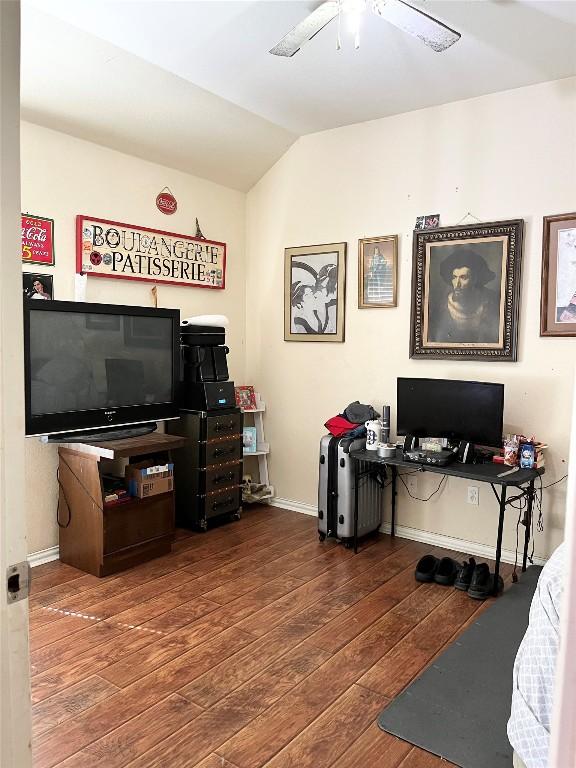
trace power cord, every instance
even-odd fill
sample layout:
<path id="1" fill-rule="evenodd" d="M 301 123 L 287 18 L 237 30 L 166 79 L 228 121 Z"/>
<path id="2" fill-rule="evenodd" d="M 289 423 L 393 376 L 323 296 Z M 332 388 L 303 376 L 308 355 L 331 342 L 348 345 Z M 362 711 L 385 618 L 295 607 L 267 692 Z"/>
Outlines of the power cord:
<path id="1" fill-rule="evenodd" d="M 531 524 L 531 551 L 527 558 L 532 565 L 534 561 L 535 545 L 534 526 L 539 533 L 544 532 L 543 511 L 543 490 L 559 484 L 567 478 L 567 473 L 560 478 L 546 485 L 543 485 L 542 476 L 538 476 L 539 487 L 535 488 L 533 500 L 533 511 L 537 510 L 538 514 L 535 526 Z M 517 572 L 516 574 L 519 542 L 519 526 L 522 521 L 522 512 L 526 510 L 527 506 L 527 498 L 524 497 L 518 506 L 511 504 L 512 507 L 520 510 L 516 528 L 516 546 L 514 570 L 512 578 L 514 582 L 518 581 Z M 527 525 L 528 521 L 523 523 Z"/>
<path id="2" fill-rule="evenodd" d="M 61 491 L 65 501 L 68 512 L 68 519 L 65 525 L 61 523 L 59 514 L 60 512 L 60 493 L 58 497 L 56 515 L 56 520 L 59 528 L 66 528 L 70 526 L 71 520 L 71 510 L 70 505 L 68 501 L 64 487 L 60 481 L 59 472 L 59 466 L 56 471 L 56 476 L 58 485 Z"/>
<path id="3" fill-rule="evenodd" d="M 57 518 L 57 523 L 60 528 L 68 528 L 71 522 L 72 513 L 65 489 L 60 479 L 60 467 L 58 467 L 56 473 L 57 481 L 58 485 L 62 492 L 68 511 L 68 519 L 66 523 L 62 524 L 59 519 L 60 503 L 60 494 L 58 498 L 56 520 Z M 99 502 L 95 499 L 79 477 L 74 471 L 68 462 L 60 454 L 60 460 L 74 477 L 82 489 L 100 511 L 103 511 L 103 508 Z"/>
<path id="4" fill-rule="evenodd" d="M 424 502 L 429 501 L 434 495 L 438 493 L 443 485 L 447 480 L 448 476 L 444 475 L 440 481 L 437 487 L 429 496 L 425 498 L 421 498 L 413 495 L 410 491 L 406 483 L 403 479 L 403 476 L 407 474 L 415 474 L 411 472 L 407 473 L 398 474 L 398 476 L 405 488 L 408 494 L 412 499 Z"/>

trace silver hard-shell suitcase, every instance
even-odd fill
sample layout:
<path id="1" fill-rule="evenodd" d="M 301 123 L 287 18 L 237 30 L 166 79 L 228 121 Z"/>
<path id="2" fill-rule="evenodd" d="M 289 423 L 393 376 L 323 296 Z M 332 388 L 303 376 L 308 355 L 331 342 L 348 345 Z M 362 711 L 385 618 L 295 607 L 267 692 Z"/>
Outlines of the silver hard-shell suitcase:
<path id="1" fill-rule="evenodd" d="M 318 528 L 320 540 L 329 537 L 340 539 L 345 545 L 350 546 L 354 535 L 354 465 L 348 451 L 364 448 L 365 438 L 334 437 L 326 434 L 320 443 L 318 506 Z M 367 474 L 359 479 L 358 506 L 358 538 L 380 528 L 384 499 L 383 478 Z M 362 461 L 359 468 L 362 474 L 371 465 Z"/>

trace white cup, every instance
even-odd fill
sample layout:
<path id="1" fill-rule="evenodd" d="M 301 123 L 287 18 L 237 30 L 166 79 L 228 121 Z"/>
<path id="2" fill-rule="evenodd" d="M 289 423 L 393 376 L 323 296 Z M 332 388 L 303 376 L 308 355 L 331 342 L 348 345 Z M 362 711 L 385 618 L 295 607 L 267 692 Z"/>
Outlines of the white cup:
<path id="1" fill-rule="evenodd" d="M 382 429 L 380 421 L 376 420 L 371 420 L 364 423 L 367 430 L 366 441 L 366 449 L 376 451 L 380 442 L 381 434 L 381 429 Z"/>

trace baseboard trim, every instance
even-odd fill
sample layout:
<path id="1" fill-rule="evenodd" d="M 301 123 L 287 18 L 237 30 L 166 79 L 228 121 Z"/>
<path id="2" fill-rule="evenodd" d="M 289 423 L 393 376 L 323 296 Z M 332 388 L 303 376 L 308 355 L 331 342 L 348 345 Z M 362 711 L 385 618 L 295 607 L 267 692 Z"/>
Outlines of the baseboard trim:
<path id="1" fill-rule="evenodd" d="M 266 502 L 270 505 L 291 511 L 297 512 L 311 516 L 317 516 L 318 510 L 315 506 L 292 500 L 277 497 Z"/>
<path id="2" fill-rule="evenodd" d="M 494 559 L 494 547 L 479 543 L 400 525 L 396 525 L 396 536 L 428 544 L 432 546 L 462 552 L 472 556 L 487 559 Z M 302 503 L 297 501 L 280 498 L 276 498 L 268 502 L 271 505 L 313 516 L 317 516 L 317 508 L 312 505 Z M 501 556 L 502 561 L 508 563 L 515 563 L 515 554 L 513 550 L 503 549 Z M 391 523 L 384 522 L 380 529 L 384 533 L 391 533 Z M 534 564 L 543 566 L 547 560 L 534 556 L 533 560 Z M 520 549 L 518 559 L 521 565 L 522 552 Z"/>
<path id="3" fill-rule="evenodd" d="M 50 548 L 29 554 L 27 557 L 28 562 L 31 567 L 35 567 L 59 559 L 59 546 L 55 546 Z"/>
<path id="4" fill-rule="evenodd" d="M 493 560 L 494 554 L 493 547 L 479 543 L 400 525 L 396 525 L 396 535 L 400 538 L 404 538 L 428 544 L 436 547 L 463 552 L 469 555 Z M 312 516 L 317 516 L 317 510 L 315 506 L 292 500 L 281 498 L 276 498 L 266 501 L 268 505 Z M 55 546 L 29 555 L 27 559 L 31 567 L 33 567 L 59 559 L 59 547 Z M 509 563 L 514 563 L 516 553 L 512 550 L 502 549 L 502 561 Z M 391 530 L 391 525 L 388 521 L 381 526 L 381 531 L 389 534 Z M 545 559 L 535 556 L 533 560 L 534 564 L 542 566 L 546 563 Z"/>

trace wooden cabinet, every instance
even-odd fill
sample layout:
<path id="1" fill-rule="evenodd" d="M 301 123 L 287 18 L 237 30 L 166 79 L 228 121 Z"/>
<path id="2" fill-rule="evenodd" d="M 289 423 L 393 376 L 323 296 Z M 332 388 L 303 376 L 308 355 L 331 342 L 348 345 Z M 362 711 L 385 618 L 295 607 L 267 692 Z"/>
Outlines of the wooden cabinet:
<path id="1" fill-rule="evenodd" d="M 227 515 L 234 518 L 240 518 L 242 469 L 242 413 L 237 407 L 210 411 L 181 411 L 180 421 L 167 422 L 167 428 L 187 437 L 187 446 L 175 452 L 176 519 L 178 526 L 206 530 L 210 519 Z"/>
<path id="2" fill-rule="evenodd" d="M 60 561 L 100 577 L 112 574 L 153 558 L 170 552 L 174 533 L 175 504 L 173 491 L 145 498 L 133 498 L 120 504 L 105 504 L 102 477 L 115 463 L 132 458 L 153 458 L 158 464 L 171 460 L 171 450 L 185 446 L 186 440 L 179 436 L 154 433 L 149 435 L 101 443 L 69 443 L 59 445 L 59 499 L 58 512 Z"/>

